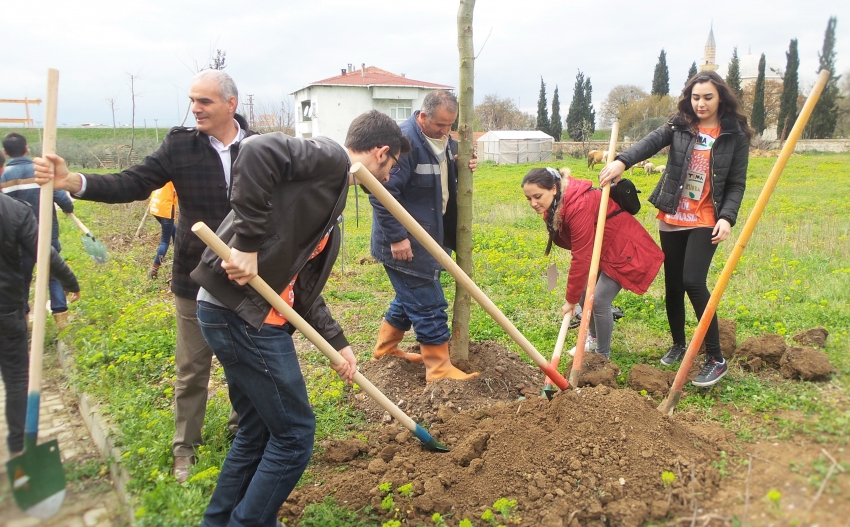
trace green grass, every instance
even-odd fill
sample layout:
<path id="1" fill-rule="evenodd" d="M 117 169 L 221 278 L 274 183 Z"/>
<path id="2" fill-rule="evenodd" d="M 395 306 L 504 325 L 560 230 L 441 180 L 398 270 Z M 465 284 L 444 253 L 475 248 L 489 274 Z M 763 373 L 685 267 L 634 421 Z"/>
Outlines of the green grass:
<path id="1" fill-rule="evenodd" d="M 61 145 L 63 140 L 71 140 L 86 141 L 101 140 L 112 141 L 114 137 L 121 141 L 129 141 L 132 135 L 132 130 L 128 127 L 122 127 L 114 128 L 105 126 L 96 128 L 57 128 L 57 145 Z M 8 127 L 0 127 L 0 138 L 8 133 L 15 132 L 24 136 L 30 144 L 40 142 L 42 130 L 38 128 Z M 136 139 L 147 136 L 151 139 L 155 138 L 157 131 L 152 125 L 146 129 L 142 123 L 137 123 L 135 131 Z M 159 139 L 163 138 L 170 128 L 163 128 L 158 129 Z"/>
<path id="2" fill-rule="evenodd" d="M 804 436 L 820 441 L 845 443 L 850 435 L 850 417 L 835 408 L 846 408 L 850 375 L 850 202 L 850 180 L 845 176 L 850 154 L 792 156 L 717 310 L 720 317 L 736 320 L 739 346 L 746 338 L 774 332 L 789 336 L 819 325 L 830 331 L 826 352 L 838 372 L 830 383 L 789 382 L 774 376 L 745 374 L 735 367 L 719 386 L 706 390 L 687 389 L 679 409 L 689 410 L 735 431 L 740 440 Z M 122 251 L 111 250 L 109 262 L 99 267 L 86 256 L 71 223 L 62 219 L 63 253 L 81 280 L 83 297 L 74 309 L 79 316 L 68 334 L 78 352 L 75 382 L 101 400 L 118 428 L 124 459 L 133 479 L 129 487 L 135 498 L 139 526 L 198 524 L 226 450 L 227 401 L 223 389 L 214 394 L 208 410 L 201 460 L 188 484 L 178 486 L 170 475 L 174 326 L 170 296 L 164 293 L 164 281 L 152 282 L 143 276 L 156 247 L 153 236 L 144 247 L 131 238 L 144 209 L 141 204 L 114 206 L 78 202 L 78 215 L 97 236 L 123 235 Z M 541 220 L 527 205 L 518 184 L 529 168 L 545 165 L 502 166 L 484 164 L 475 175 L 474 280 L 545 357 L 550 355 L 556 341 L 570 255 L 557 247 L 545 258 L 546 233 Z M 351 189 L 345 215 L 345 246 L 323 294 L 362 361 L 369 358 L 382 316 L 394 293 L 381 266 L 368 259 L 371 209 L 364 193 L 359 193 L 359 226 L 356 218 L 355 189 Z M 612 359 L 623 369 L 622 386 L 633 364 L 656 364 L 670 342 L 664 304 L 662 275 L 644 296 L 622 293 L 615 301 L 627 314 L 615 327 Z M 317 441 L 351 434 L 346 429 L 364 422 L 348 403 L 349 393 L 317 352 L 303 354 L 308 389 L 318 417 Z M 775 160 L 755 158 L 750 163 L 747 194 L 732 237 L 738 236 Z M 470 327 L 473 340 L 495 340 L 520 355 L 522 351 L 477 304 L 471 311 Z M 645 201 L 638 218 L 657 240 L 655 209 Z M 719 247 L 710 275 L 710 288 L 730 253 L 731 240 Z M 647 198 L 659 176 L 636 171 L 632 178 Z M 569 165 L 576 177 L 595 177 L 582 160 L 567 159 L 555 166 Z M 550 293 L 546 286 L 546 266 L 556 262 L 560 273 L 558 287 Z M 327 502 L 309 509 L 316 518 L 338 509 Z M 455 281 L 445 273 L 442 279 L 451 307 Z M 212 372 L 218 385 L 224 385 L 221 369 Z M 568 333 L 567 348 L 575 344 L 575 332 Z M 698 321 L 690 314 L 687 327 L 692 331 Z M 303 482 L 316 478 L 309 467 Z M 150 221 L 147 232 L 152 236 L 157 228 Z M 358 525 L 357 520 L 346 520 L 338 525 Z M 664 157 L 652 161 L 664 165 Z"/>

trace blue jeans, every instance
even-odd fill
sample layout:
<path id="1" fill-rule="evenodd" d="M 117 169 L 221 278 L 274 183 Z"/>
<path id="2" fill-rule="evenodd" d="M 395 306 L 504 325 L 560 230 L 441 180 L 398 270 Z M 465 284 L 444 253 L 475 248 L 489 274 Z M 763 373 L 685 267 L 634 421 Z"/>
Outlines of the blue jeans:
<path id="1" fill-rule="evenodd" d="M 438 345 L 446 342 L 450 339 L 447 312 L 448 305 L 439 279 L 422 278 L 396 270 L 385 265 L 385 269 L 394 289 L 396 294 L 385 315 L 386 321 L 394 327 L 403 331 L 409 330 L 412 324 L 418 342 L 429 345 Z"/>
<path id="2" fill-rule="evenodd" d="M 239 429 L 224 462 L 212 497 L 204 516 L 203 526 L 216 527 L 275 526 L 279 509 L 298 481 L 305 469 L 312 453 L 316 420 L 309 402 L 305 382 L 301 373 L 291 336 L 283 327 L 264 325 L 260 331 L 255 330 L 230 310 L 202 301 L 198 303 L 197 315 L 202 334 L 223 366 L 228 384 L 231 402 L 239 417 Z"/>
<path id="3" fill-rule="evenodd" d="M 65 293 L 61 284 L 57 279 L 51 277 L 48 283 L 51 311 L 54 314 L 68 311 Z M 21 258 L 22 269 L 25 282 L 27 285 L 27 291 L 29 291 L 33 275 L 35 260 L 22 253 Z M 58 254 L 61 250 L 59 239 L 51 240 L 51 246 L 55 249 Z M 24 312 L 29 313 L 30 309 L 28 303 Z"/>
<path id="4" fill-rule="evenodd" d="M 162 218 L 154 216 L 160 224 L 161 228 L 161 237 L 154 261 L 155 264 L 161 264 L 170 244 L 175 238 L 174 219 Z"/>

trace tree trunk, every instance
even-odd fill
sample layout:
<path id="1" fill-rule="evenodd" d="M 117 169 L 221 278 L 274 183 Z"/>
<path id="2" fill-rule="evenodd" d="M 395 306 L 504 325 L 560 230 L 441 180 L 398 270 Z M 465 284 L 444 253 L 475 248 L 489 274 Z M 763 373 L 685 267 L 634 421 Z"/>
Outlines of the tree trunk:
<path id="1" fill-rule="evenodd" d="M 474 56 L 472 23 L 475 0 L 461 0 L 457 17 L 459 61 L 459 112 L 458 131 L 459 141 L 457 214 L 457 253 L 456 260 L 459 266 L 468 276 L 472 277 L 473 176 L 468 164 L 474 153 L 473 131 L 474 113 Z M 469 345 L 469 328 L 471 299 L 467 291 L 456 283 L 456 293 L 453 309 L 451 349 L 453 356 L 459 359 L 468 359 Z"/>

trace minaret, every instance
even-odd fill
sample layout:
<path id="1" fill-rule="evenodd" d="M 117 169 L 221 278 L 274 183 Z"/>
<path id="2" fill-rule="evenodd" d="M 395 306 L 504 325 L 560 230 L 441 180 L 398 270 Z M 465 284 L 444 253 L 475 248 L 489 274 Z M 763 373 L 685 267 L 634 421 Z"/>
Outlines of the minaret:
<path id="1" fill-rule="evenodd" d="M 714 71 L 718 70 L 718 66 L 715 62 L 716 56 L 716 46 L 713 31 L 713 23 L 712 25 L 705 47 L 703 62 L 698 69 L 701 71 L 707 70 Z"/>

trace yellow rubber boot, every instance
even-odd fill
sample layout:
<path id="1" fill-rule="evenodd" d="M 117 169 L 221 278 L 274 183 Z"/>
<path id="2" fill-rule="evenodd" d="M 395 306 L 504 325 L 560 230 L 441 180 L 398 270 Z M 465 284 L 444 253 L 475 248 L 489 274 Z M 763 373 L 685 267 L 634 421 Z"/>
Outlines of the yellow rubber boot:
<path id="1" fill-rule="evenodd" d="M 53 315 L 56 326 L 58 331 L 64 331 L 68 326 L 68 312 L 66 311 L 64 312 L 56 313 Z"/>
<path id="2" fill-rule="evenodd" d="M 401 357 L 415 363 L 422 362 L 422 358 L 421 354 L 403 352 L 397 347 L 403 338 L 405 332 L 396 328 L 390 324 L 384 319 L 382 322 L 376 346 L 373 352 L 372 361 L 376 361 L 385 355 L 391 355 Z"/>
<path id="3" fill-rule="evenodd" d="M 458 380 L 467 380 L 478 376 L 479 372 L 468 374 L 453 366 L 450 360 L 449 353 L 448 342 L 438 345 L 434 345 L 420 344 L 423 359 L 426 369 L 426 382 L 430 382 L 444 378 L 448 378 Z"/>

